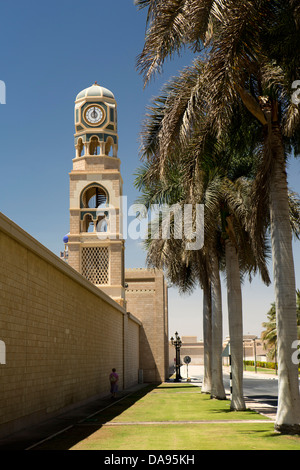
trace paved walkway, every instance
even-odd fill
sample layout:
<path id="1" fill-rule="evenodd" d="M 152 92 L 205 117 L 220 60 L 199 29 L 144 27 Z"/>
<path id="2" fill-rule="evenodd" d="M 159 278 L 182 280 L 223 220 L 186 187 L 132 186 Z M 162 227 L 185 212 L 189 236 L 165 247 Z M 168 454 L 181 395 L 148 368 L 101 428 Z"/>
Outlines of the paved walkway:
<path id="1" fill-rule="evenodd" d="M 264 423 L 270 423 L 270 419 L 266 420 L 209 420 L 192 420 L 170 421 L 171 420 L 165 421 L 147 421 L 145 422 L 141 421 L 135 422 L 137 421 L 131 422 L 117 422 L 97 423 L 97 426 L 101 425 L 102 426 L 109 427 L 114 426 L 112 427 L 119 426 L 128 426 L 145 425 L 143 426 L 152 425 L 168 425 L 173 424 L 171 425 L 193 424 L 217 424 L 221 423 L 226 424 L 231 424 L 233 423 L 238 424 L 253 423 L 257 424 Z M 86 425 L 90 425 L 90 423 L 86 423 Z"/>

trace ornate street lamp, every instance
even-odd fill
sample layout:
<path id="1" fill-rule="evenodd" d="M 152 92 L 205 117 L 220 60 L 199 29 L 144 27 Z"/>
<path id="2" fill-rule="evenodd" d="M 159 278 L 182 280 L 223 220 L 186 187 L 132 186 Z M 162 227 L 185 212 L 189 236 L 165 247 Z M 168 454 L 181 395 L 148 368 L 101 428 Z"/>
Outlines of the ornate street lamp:
<path id="1" fill-rule="evenodd" d="M 175 340 L 172 336 L 171 339 L 171 344 L 175 347 L 176 355 L 176 362 L 175 366 L 176 376 L 174 380 L 176 382 L 180 381 L 182 378 L 180 374 L 180 350 L 182 343 L 182 342 L 177 332 L 175 334 Z"/>

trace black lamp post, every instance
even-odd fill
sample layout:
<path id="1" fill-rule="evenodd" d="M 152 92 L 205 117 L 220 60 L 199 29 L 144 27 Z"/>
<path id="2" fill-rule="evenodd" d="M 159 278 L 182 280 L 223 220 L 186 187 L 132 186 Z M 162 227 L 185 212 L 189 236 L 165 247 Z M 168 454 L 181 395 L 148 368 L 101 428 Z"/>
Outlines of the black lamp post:
<path id="1" fill-rule="evenodd" d="M 171 339 L 171 343 L 174 347 L 175 345 L 176 357 L 176 364 L 175 366 L 176 376 L 174 380 L 176 382 L 180 381 L 182 378 L 180 374 L 180 350 L 182 343 L 182 342 L 177 332 L 175 334 L 175 340 L 172 336 Z"/>

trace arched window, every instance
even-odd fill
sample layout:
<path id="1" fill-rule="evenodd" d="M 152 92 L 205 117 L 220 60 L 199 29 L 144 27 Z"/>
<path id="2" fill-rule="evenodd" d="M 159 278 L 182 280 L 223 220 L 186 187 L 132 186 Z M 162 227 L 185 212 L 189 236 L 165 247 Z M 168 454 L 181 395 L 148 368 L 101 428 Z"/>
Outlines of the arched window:
<path id="1" fill-rule="evenodd" d="M 82 206 L 85 208 L 91 208 L 89 209 L 96 208 L 101 208 L 106 207 L 106 206 L 108 202 L 108 197 L 106 191 L 99 185 L 98 185 L 89 186 L 82 194 Z"/>

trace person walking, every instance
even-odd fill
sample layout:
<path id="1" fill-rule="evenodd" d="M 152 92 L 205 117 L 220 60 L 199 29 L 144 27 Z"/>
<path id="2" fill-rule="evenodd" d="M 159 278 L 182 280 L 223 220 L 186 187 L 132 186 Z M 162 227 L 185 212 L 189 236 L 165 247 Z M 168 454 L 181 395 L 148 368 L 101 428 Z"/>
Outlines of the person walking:
<path id="1" fill-rule="evenodd" d="M 115 399 L 117 395 L 118 389 L 118 383 L 119 377 L 117 373 L 115 368 L 113 368 L 111 373 L 109 376 L 110 383 L 110 387 L 111 397 Z"/>

